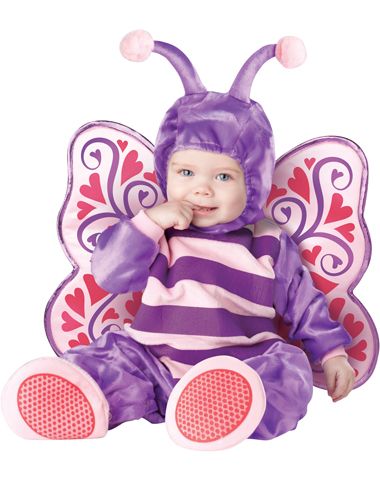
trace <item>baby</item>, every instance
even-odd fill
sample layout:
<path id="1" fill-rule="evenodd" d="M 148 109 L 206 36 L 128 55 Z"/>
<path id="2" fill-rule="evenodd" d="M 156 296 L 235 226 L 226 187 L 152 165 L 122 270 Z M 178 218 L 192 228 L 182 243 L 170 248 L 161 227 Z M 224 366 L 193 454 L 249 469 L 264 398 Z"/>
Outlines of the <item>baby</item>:
<path id="1" fill-rule="evenodd" d="M 205 359 L 212 357 L 218 367 L 243 374 L 234 361 L 245 364 L 258 374 L 263 385 L 247 382 L 265 397 L 266 406 L 256 428 L 249 422 L 243 438 L 269 439 L 295 428 L 299 419 L 303 417 L 312 394 L 312 377 L 309 362 L 302 350 L 286 343 L 276 334 L 271 322 L 275 310 L 260 305 L 253 292 L 261 274 L 269 279 L 276 270 L 278 261 L 288 277 L 287 308 L 280 312 L 286 316 L 301 302 L 314 310 L 314 317 L 292 319 L 294 336 L 312 344 L 314 335 L 334 342 L 334 349 L 323 356 L 322 363 L 330 395 L 334 401 L 340 400 L 351 391 L 355 378 L 343 348 L 335 348 L 336 343 L 346 344 L 347 336 L 340 325 L 329 320 L 324 297 L 313 288 L 307 272 L 296 259 L 297 247 L 289 242 L 287 250 L 277 252 L 277 263 L 269 255 L 251 256 L 260 249 L 259 240 L 273 235 L 275 226 L 264 220 L 255 224 L 253 238 L 250 230 L 243 228 L 232 232 L 231 236 L 220 234 L 196 234 L 189 226 L 208 227 L 233 221 L 245 210 L 247 197 L 243 170 L 235 160 L 226 155 L 190 149 L 173 153 L 168 165 L 167 186 L 168 202 L 139 213 L 131 222 L 125 219 L 102 234 L 93 257 L 93 271 L 98 282 L 112 292 L 138 289 L 139 269 L 150 268 L 150 274 L 142 300 L 142 305 L 131 327 L 125 332 L 109 332 L 91 345 L 74 348 L 65 353 L 63 359 L 39 359 L 24 366 L 12 381 L 18 387 L 33 375 L 41 374 L 41 383 L 46 380 L 45 397 L 51 394 L 64 411 L 55 411 L 44 398 L 40 399 L 51 416 L 50 422 L 68 423 L 68 429 L 45 431 L 47 438 L 84 438 L 104 435 L 107 430 L 125 421 L 143 417 L 154 423 L 164 421 L 167 401 L 179 379 L 195 365 L 203 365 L 203 372 L 212 369 Z M 174 440 L 191 448 L 220 447 L 220 436 L 204 442 L 183 428 L 185 442 L 172 434 Z M 119 254 L 119 243 L 139 251 L 140 259 L 135 265 L 131 251 L 127 261 Z M 186 266 L 203 259 L 203 269 L 194 273 L 186 272 Z M 73 398 L 82 407 L 76 415 L 67 407 L 69 398 Z M 305 278 L 294 292 L 291 282 L 299 270 Z M 150 250 L 157 252 L 154 242 L 148 236 L 156 241 L 160 238 L 160 253 L 151 264 Z M 11 422 L 18 433 L 30 438 L 25 424 L 22 429 Z M 276 229 L 284 246 L 290 241 L 286 234 Z M 149 318 L 149 310 L 165 305 L 165 309 Z M 278 309 L 281 290 L 274 291 L 274 303 Z M 223 435 L 221 445 L 230 447 L 228 435 Z M 221 277 L 223 264 L 230 279 Z M 207 279 L 207 283 L 196 283 L 196 277 Z M 191 311 L 181 313 L 179 305 Z M 60 382 L 52 383 L 52 374 Z M 254 236 L 257 229 L 261 230 L 260 236 Z M 173 230 L 183 231 L 178 237 Z M 161 274 L 162 285 L 156 282 Z M 189 280 L 175 279 L 177 275 Z M 163 267 L 163 258 L 168 264 Z"/>
<path id="2" fill-rule="evenodd" d="M 3 393 L 3 405 L 8 422 L 17 433 L 27 438 L 91 438 L 103 436 L 109 429 L 129 420 L 144 418 L 153 423 L 166 422 L 172 439 L 184 447 L 210 450 L 230 447 L 246 438 L 271 439 L 293 429 L 306 413 L 313 386 L 310 362 L 303 350 L 287 343 L 278 335 L 274 319 L 277 312 L 289 327 L 289 338 L 301 341 L 311 360 L 322 364 L 330 396 L 335 402 L 348 395 L 354 384 L 354 374 L 343 347 L 351 343 L 351 338 L 341 324 L 330 319 L 325 298 L 313 285 L 309 272 L 301 263 L 297 247 L 287 234 L 263 216 L 262 209 L 270 189 L 274 158 L 271 128 L 261 106 L 249 99 L 249 87 L 256 72 L 264 62 L 275 55 L 285 63 L 289 63 L 288 40 L 262 48 L 247 61 L 228 93 L 206 92 L 189 60 L 178 49 L 162 42 L 154 42 L 141 31 L 126 38 L 121 47 L 127 57 L 141 58 L 141 51 L 154 51 L 167 57 L 179 73 L 184 83 L 186 95 L 178 100 L 167 113 L 161 125 L 155 148 L 155 169 L 161 189 L 167 201 L 150 209 L 142 210 L 133 218 L 123 217 L 99 236 L 92 260 L 92 271 L 98 284 L 107 291 L 117 293 L 143 290 L 142 303 L 131 326 L 122 332 L 108 332 L 89 346 L 79 346 L 64 353 L 62 358 L 38 359 L 25 365 L 11 378 Z M 130 45 L 137 42 L 142 48 L 138 55 Z"/>
<path id="3" fill-rule="evenodd" d="M 167 188 L 168 202 L 146 211 L 147 216 L 163 229 L 171 227 L 182 230 L 188 228 L 190 224 L 202 227 L 228 222 L 240 216 L 246 205 L 246 192 L 243 171 L 234 159 L 224 155 L 192 150 L 185 150 L 173 154 L 168 166 L 168 181 Z M 347 360 L 347 356 L 341 351 L 341 355 L 331 356 L 326 355 L 323 367 L 329 394 L 334 402 L 340 400 L 349 394 L 354 384 L 354 372 Z"/>

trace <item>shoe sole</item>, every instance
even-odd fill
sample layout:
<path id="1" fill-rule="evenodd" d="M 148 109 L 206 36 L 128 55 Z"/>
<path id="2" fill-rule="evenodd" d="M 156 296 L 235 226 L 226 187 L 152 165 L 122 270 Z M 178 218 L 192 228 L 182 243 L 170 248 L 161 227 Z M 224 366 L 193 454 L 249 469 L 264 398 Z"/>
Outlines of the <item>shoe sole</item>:
<path id="1" fill-rule="evenodd" d="M 11 429 L 21 437 L 29 439 L 79 439 L 103 437 L 108 429 L 108 403 L 96 382 L 84 371 L 75 365 L 60 358 L 41 358 L 30 362 L 21 367 L 10 379 L 4 389 L 2 396 L 2 407 L 4 415 Z"/>
<path id="2" fill-rule="evenodd" d="M 178 444 L 187 448 L 201 450 L 218 450 L 228 448 L 233 446 L 250 436 L 259 424 L 265 411 L 266 405 L 265 391 L 259 375 L 250 367 L 240 360 L 227 356 L 217 356 L 203 361 L 191 368 L 180 380 L 174 388 L 169 398 L 166 413 L 166 423 L 169 435 Z"/>

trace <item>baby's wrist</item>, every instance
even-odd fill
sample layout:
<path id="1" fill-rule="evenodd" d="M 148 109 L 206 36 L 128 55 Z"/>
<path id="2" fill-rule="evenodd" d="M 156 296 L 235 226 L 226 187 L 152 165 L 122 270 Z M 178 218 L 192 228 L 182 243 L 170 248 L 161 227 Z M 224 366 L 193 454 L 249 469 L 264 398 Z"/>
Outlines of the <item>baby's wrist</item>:
<path id="1" fill-rule="evenodd" d="M 342 355 L 338 355 L 338 356 L 331 357 L 322 364 L 322 368 L 325 369 L 331 364 L 336 364 L 337 361 L 340 365 L 342 362 L 346 363 L 346 362 L 348 363 L 347 357 Z"/>
<path id="2" fill-rule="evenodd" d="M 329 359 L 342 356 L 343 357 L 347 359 L 349 357 L 348 356 L 343 346 L 339 346 L 330 351 L 326 354 L 324 356 L 321 361 L 321 366 L 323 367 L 324 365 Z"/>
<path id="3" fill-rule="evenodd" d="M 169 227 L 166 226 L 168 225 L 165 225 L 157 214 L 154 207 L 153 208 L 147 209 L 146 208 L 145 213 L 149 218 L 152 221 L 158 226 L 164 230 Z"/>
<path id="4" fill-rule="evenodd" d="M 151 219 L 146 210 L 141 210 L 136 216 L 132 218 L 131 223 L 140 231 L 157 242 L 160 240 L 164 233 L 164 229 Z"/>

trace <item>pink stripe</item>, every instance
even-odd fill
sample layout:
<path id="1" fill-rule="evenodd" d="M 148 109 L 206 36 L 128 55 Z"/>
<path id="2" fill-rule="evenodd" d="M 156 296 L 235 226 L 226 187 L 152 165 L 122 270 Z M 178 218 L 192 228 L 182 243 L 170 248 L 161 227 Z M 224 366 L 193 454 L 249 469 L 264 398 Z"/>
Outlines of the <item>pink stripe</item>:
<path id="1" fill-rule="evenodd" d="M 184 307 L 189 306 L 191 307 L 196 306 L 202 308 L 223 308 L 232 313 L 249 316 L 256 316 L 270 318 L 274 318 L 275 314 L 274 308 L 261 305 L 251 302 L 216 285 L 204 284 L 191 280 L 182 280 L 178 282 L 171 288 L 165 287 L 157 278 L 150 276 L 147 283 L 142 299 L 143 304 L 151 306 L 173 305 Z"/>
<path id="2" fill-rule="evenodd" d="M 159 244 L 159 252 L 167 258 L 171 258 L 171 254 L 167 240 L 165 236 L 164 236 L 160 239 Z"/>
<path id="3" fill-rule="evenodd" d="M 190 365 L 175 361 L 166 356 L 164 356 L 159 358 L 159 359 L 169 370 L 173 378 L 177 379 L 182 377 L 186 372 L 192 368 L 192 365 Z"/>
<path id="4" fill-rule="evenodd" d="M 250 338 L 245 336 L 225 337 L 188 335 L 144 332 L 133 329 L 133 323 L 131 327 L 127 325 L 125 329 L 133 339 L 145 345 L 168 345 L 174 348 L 184 350 L 209 350 L 207 349 L 229 346 L 250 346 L 271 339 L 278 339 L 283 340 L 283 338 L 276 334 L 271 332 L 263 332 L 255 335 Z"/>
<path id="5" fill-rule="evenodd" d="M 131 221 L 138 230 L 149 237 L 156 242 L 158 242 L 160 238 L 164 235 L 164 230 L 152 220 L 147 215 L 144 210 L 140 210 L 138 214 L 134 217 L 133 217 Z"/>
<path id="6" fill-rule="evenodd" d="M 180 237 L 173 237 L 169 240 L 170 256 L 168 252 L 160 251 L 166 256 L 170 268 L 178 258 L 185 256 L 191 256 L 214 261 L 232 268 L 245 272 L 260 275 L 266 278 L 274 278 L 274 272 L 266 256 L 261 257 L 261 259 L 256 259 L 246 248 L 241 245 L 228 242 L 222 242 L 214 240 Z"/>

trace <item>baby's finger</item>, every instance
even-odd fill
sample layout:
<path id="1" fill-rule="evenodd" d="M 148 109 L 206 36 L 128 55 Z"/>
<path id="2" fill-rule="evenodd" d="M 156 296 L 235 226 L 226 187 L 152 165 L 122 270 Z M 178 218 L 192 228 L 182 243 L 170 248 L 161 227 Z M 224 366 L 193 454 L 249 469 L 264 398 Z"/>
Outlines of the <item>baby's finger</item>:
<path id="1" fill-rule="evenodd" d="M 182 230 L 187 229 L 191 221 L 191 219 L 188 219 L 186 215 L 179 215 L 179 216 L 176 223 L 173 226 L 173 228 L 180 230 Z"/>
<path id="2" fill-rule="evenodd" d="M 350 379 L 345 377 L 341 378 L 338 377 L 337 384 L 336 388 L 332 396 L 333 400 L 337 401 L 339 399 L 343 398 L 348 395 L 348 394 L 350 390 Z"/>
<path id="3" fill-rule="evenodd" d="M 187 208 L 185 209 L 190 209 L 191 211 L 197 208 L 196 207 L 193 203 L 190 203 L 192 202 L 186 200 L 182 200 L 181 202 L 181 206 Z"/>
<path id="4" fill-rule="evenodd" d="M 331 395 L 333 399 L 334 400 L 335 400 L 343 396 L 345 391 L 345 386 L 339 385 L 335 388 L 335 390 Z"/>
<path id="5" fill-rule="evenodd" d="M 346 387 L 342 394 L 338 396 L 333 396 L 332 400 L 335 402 L 339 401 L 348 396 L 348 395 L 352 389 L 352 386 L 350 382 L 349 382 Z"/>
<path id="6" fill-rule="evenodd" d="M 343 396 L 339 396 L 341 397 L 334 398 L 332 399 L 334 403 L 339 401 L 343 399 L 345 397 Z"/>
<path id="7" fill-rule="evenodd" d="M 332 396 L 335 390 L 336 386 L 336 379 L 335 374 L 331 375 L 327 375 L 326 378 L 327 387 L 328 395 L 331 396 Z"/>
<path id="8" fill-rule="evenodd" d="M 194 208 L 193 208 L 189 205 L 182 205 L 180 210 L 181 212 L 182 213 L 188 217 L 191 218 L 193 217 Z"/>
<path id="9" fill-rule="evenodd" d="M 355 382 L 355 378 L 350 378 L 347 389 L 346 394 L 346 396 L 351 392 L 354 386 Z"/>
<path id="10" fill-rule="evenodd" d="M 183 215 L 184 219 L 185 217 L 187 222 L 187 227 L 186 227 L 187 229 L 193 219 L 194 214 L 193 210 L 189 207 L 182 207 L 180 211 L 181 215 Z"/>
<path id="11" fill-rule="evenodd" d="M 180 208 L 181 213 L 187 217 L 190 223 L 192 219 L 194 214 L 194 209 L 192 206 L 183 204 L 182 206 L 181 204 L 181 210 Z"/>

